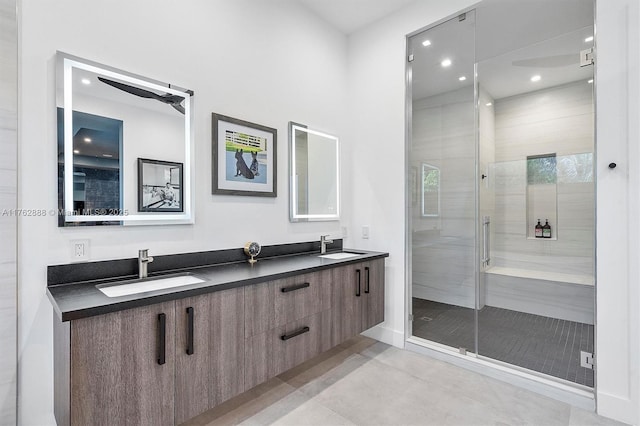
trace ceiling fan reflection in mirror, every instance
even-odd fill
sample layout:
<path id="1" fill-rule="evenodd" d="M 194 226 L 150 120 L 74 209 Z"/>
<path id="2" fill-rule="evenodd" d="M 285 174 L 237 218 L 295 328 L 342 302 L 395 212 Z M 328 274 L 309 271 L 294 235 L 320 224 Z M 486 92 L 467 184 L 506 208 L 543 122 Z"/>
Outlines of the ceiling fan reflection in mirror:
<path id="1" fill-rule="evenodd" d="M 182 114 L 185 114 L 184 104 L 185 98 L 181 96 L 167 93 L 161 95 L 148 90 L 142 89 L 137 87 L 122 83 L 102 77 L 97 77 L 99 81 L 118 89 L 139 97 L 156 100 L 168 104 Z M 187 90 L 187 95 L 191 95 L 194 93 Z"/>

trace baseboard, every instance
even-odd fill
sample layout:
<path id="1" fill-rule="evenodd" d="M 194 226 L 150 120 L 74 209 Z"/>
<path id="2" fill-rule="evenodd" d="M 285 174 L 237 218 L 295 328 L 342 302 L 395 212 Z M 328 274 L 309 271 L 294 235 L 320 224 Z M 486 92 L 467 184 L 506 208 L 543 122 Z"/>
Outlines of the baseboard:
<path id="1" fill-rule="evenodd" d="M 597 394 L 597 413 L 602 416 L 610 418 L 628 424 L 638 424 L 640 420 L 637 416 L 637 407 L 630 399 L 598 391 Z"/>
<path id="2" fill-rule="evenodd" d="M 400 348 L 404 348 L 405 338 L 403 331 L 399 331 L 383 326 L 383 323 L 365 331 L 361 334 L 363 335 L 390 345 Z"/>

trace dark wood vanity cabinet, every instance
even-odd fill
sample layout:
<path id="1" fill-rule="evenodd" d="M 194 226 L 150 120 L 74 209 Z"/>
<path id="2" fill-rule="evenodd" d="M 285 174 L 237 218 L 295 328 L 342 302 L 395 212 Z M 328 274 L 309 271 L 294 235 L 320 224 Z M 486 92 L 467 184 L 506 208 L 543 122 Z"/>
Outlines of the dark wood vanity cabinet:
<path id="1" fill-rule="evenodd" d="M 384 259 L 349 265 L 332 270 L 332 322 L 333 326 L 332 333 L 332 344 L 336 345 L 384 321 Z"/>
<path id="2" fill-rule="evenodd" d="M 65 322 L 54 317 L 55 413 L 59 425 L 110 425 L 114 424 L 161 425 L 179 424 L 316 356 L 384 320 L 384 259 L 378 259 L 251 285 Z"/>
<path id="3" fill-rule="evenodd" d="M 54 333 L 55 371 L 55 392 L 54 401 L 56 418 L 59 425 L 103 425 L 126 424 L 149 425 L 174 425 L 175 346 L 171 344 L 175 338 L 175 302 L 168 302 L 61 323 L 57 320 Z"/>
<path id="4" fill-rule="evenodd" d="M 55 342 L 56 384 L 55 412 L 59 424 L 83 425 L 102 424 L 171 425 L 181 423 L 244 391 L 244 306 L 242 289 L 233 289 L 62 323 L 56 322 Z"/>

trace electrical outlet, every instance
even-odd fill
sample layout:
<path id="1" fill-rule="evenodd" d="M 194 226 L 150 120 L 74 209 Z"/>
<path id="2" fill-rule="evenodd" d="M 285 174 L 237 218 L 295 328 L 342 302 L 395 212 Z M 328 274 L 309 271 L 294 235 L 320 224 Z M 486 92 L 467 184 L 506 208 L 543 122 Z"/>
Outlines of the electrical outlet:
<path id="1" fill-rule="evenodd" d="M 345 239 L 348 237 L 348 231 L 347 227 L 343 227 L 345 226 L 341 227 L 342 238 Z"/>
<path id="2" fill-rule="evenodd" d="M 365 239 L 369 239 L 370 233 L 370 229 L 368 225 L 364 225 L 363 227 L 362 225 L 362 238 Z"/>
<path id="3" fill-rule="evenodd" d="M 75 262 L 89 261 L 89 243 L 90 243 L 88 239 L 81 240 L 71 240 L 71 261 Z"/>

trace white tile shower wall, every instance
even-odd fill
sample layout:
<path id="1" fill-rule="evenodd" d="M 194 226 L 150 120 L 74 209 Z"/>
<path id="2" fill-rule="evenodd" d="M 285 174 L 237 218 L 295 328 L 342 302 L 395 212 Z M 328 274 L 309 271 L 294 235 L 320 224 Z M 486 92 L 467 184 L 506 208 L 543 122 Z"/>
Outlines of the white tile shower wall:
<path id="1" fill-rule="evenodd" d="M 17 208 L 17 50 L 17 31 L 16 0 L 0 0 L 0 61 L 3 66 L 0 75 L 0 242 L 0 316 L 0 425 L 17 424 L 17 353 L 16 348 L 17 316 L 17 300 L 16 243 L 17 219 L 10 212 Z"/>
<path id="2" fill-rule="evenodd" d="M 441 209 L 439 218 L 421 217 L 419 208 L 414 208 L 412 237 L 413 245 L 413 296 L 435 301 L 469 307 L 475 306 L 475 264 L 474 260 L 475 210 L 475 150 L 473 92 L 472 87 L 466 87 L 456 91 L 415 101 L 413 111 L 413 132 L 410 166 L 420 171 L 422 164 L 426 163 L 440 168 L 440 191 Z"/>
<path id="3" fill-rule="evenodd" d="M 557 241 L 527 240 L 526 183 L 526 156 L 556 153 L 559 159 L 575 154 L 592 153 L 594 149 L 592 85 L 583 80 L 574 83 L 498 100 L 495 104 L 496 165 L 495 196 L 496 209 L 494 225 L 496 233 L 493 244 L 493 255 L 496 266 L 534 270 L 542 269 L 555 272 L 588 275 L 593 275 L 594 265 L 595 191 L 593 181 L 584 182 L 561 179 L 557 185 L 557 225 L 553 231 L 558 237 Z"/>

